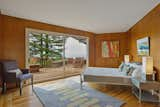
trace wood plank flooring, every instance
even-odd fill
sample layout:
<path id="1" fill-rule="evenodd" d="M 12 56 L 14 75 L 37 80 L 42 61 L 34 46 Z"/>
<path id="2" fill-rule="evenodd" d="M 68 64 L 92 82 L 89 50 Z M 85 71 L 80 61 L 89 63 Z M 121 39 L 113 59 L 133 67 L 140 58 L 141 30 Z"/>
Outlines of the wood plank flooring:
<path id="1" fill-rule="evenodd" d="M 8 90 L 8 92 L 6 94 L 2 95 L 0 95 L 0 107 L 43 107 L 39 100 L 33 92 L 32 93 L 31 86 L 25 86 L 23 89 L 23 94 L 21 97 L 19 94 L 19 90 L 17 89 Z M 131 92 L 131 91 L 130 87 L 118 86 L 99 85 L 97 84 L 85 83 L 88 85 L 93 88 L 102 92 L 108 95 L 110 95 L 118 99 L 122 100 L 126 102 L 123 106 L 124 107 L 160 107 L 156 104 L 150 103 L 143 103 L 145 102 L 139 103 L 138 101 L 135 97 Z M 34 85 L 39 85 L 50 84 L 59 81 L 65 81 L 65 79 L 59 79 L 61 80 L 57 80 L 43 83 L 36 84 Z M 75 76 L 70 78 L 68 78 L 75 81 L 79 81 L 79 76 Z"/>

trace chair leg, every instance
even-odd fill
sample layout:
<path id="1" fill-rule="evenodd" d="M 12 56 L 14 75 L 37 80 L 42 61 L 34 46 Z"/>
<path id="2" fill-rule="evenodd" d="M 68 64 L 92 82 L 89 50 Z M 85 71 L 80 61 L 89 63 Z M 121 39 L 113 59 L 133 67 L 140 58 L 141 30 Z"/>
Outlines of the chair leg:
<path id="1" fill-rule="evenodd" d="M 23 83 L 24 82 L 20 81 L 20 97 L 22 94 Z"/>
<path id="2" fill-rule="evenodd" d="M 18 81 L 16 81 L 16 87 L 19 87 Z"/>
<path id="3" fill-rule="evenodd" d="M 2 88 L 2 94 L 4 94 L 5 93 L 7 89 L 6 82 L 3 82 L 2 85 L 3 85 Z"/>
<path id="4" fill-rule="evenodd" d="M 32 90 L 33 92 L 33 76 L 31 79 Z"/>

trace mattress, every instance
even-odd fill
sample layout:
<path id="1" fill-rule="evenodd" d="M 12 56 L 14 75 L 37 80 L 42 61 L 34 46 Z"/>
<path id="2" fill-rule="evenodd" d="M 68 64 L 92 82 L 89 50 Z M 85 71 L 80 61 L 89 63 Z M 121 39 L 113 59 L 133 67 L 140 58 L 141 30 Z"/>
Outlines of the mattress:
<path id="1" fill-rule="evenodd" d="M 105 68 L 93 67 L 89 67 L 85 69 L 81 76 L 82 83 L 83 82 L 95 82 L 107 84 L 118 85 L 131 85 L 131 76 L 126 75 L 126 73 L 122 72 L 120 72 L 118 68 Z"/>

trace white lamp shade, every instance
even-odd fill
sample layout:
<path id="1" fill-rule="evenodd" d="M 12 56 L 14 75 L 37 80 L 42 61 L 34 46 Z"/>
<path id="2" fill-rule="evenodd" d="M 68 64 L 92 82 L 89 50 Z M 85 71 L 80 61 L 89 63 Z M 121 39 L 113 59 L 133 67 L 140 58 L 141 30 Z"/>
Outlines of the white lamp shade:
<path id="1" fill-rule="evenodd" d="M 147 56 L 149 57 L 142 57 L 142 60 L 143 72 L 148 75 L 153 74 L 153 57 Z"/>
<path id="2" fill-rule="evenodd" d="M 129 60 L 129 55 L 124 55 L 124 61 L 125 63 L 129 63 L 130 59 Z"/>

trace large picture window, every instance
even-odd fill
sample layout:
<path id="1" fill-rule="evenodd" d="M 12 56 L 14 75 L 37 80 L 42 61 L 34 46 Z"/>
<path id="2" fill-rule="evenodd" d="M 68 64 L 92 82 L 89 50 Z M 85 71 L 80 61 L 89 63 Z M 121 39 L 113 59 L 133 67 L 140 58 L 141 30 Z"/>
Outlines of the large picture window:
<path id="1" fill-rule="evenodd" d="M 34 74 L 35 80 L 35 81 L 39 81 L 38 82 L 43 80 L 68 76 L 79 74 L 80 74 L 87 65 L 88 59 L 88 38 L 67 34 L 51 32 L 44 31 L 40 30 L 30 29 L 26 29 L 26 67 L 30 68 L 30 71 Z"/>

